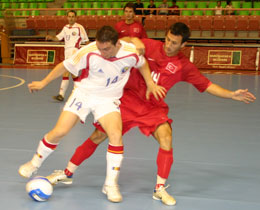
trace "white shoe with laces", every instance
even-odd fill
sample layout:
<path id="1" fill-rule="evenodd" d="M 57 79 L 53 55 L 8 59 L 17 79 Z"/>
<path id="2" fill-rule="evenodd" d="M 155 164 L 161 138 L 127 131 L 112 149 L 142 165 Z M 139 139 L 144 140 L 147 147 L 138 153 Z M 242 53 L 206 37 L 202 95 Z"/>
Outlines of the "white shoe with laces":
<path id="1" fill-rule="evenodd" d="M 68 177 L 65 173 L 64 170 L 54 170 L 54 172 L 50 175 L 46 177 L 50 182 L 53 185 L 55 185 L 59 183 L 68 184 L 66 185 L 72 184 L 73 180 L 73 178 L 72 177 Z"/>
<path id="2" fill-rule="evenodd" d="M 22 165 L 21 165 L 18 171 L 21 176 L 25 178 L 30 178 L 32 175 L 37 173 L 38 167 L 34 166 L 31 161 L 30 161 L 26 163 Z"/>
<path id="3" fill-rule="evenodd" d="M 157 200 L 161 200 L 164 204 L 169 205 L 174 205 L 176 204 L 176 200 L 170 195 L 168 194 L 166 190 L 169 186 L 168 184 L 166 187 L 162 185 L 158 189 L 154 189 L 153 198 L 153 199 Z"/>
<path id="4" fill-rule="evenodd" d="M 104 185 L 102 191 L 103 193 L 107 195 L 107 199 L 112 202 L 116 202 L 114 203 L 121 202 L 122 200 L 122 196 L 120 192 L 119 185 L 115 185 L 111 186 L 107 185 Z"/>

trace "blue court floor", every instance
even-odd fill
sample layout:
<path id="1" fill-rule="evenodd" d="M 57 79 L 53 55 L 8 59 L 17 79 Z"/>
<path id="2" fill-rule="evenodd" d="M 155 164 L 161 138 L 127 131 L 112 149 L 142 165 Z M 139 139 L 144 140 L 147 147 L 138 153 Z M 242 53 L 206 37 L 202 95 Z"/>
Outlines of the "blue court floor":
<path id="1" fill-rule="evenodd" d="M 26 85 L 33 80 L 41 80 L 50 70 L 8 69 L 0 69 L 0 187 L 0 204 L 2 210 L 59 210 L 63 209 L 114 210 L 162 210 L 166 209 L 185 210 L 260 210 L 260 75 L 241 75 L 205 74 L 211 81 L 229 89 L 247 88 L 258 98 L 255 102 L 249 105 L 239 102 L 215 97 L 205 93 L 200 93 L 193 87 L 186 83 L 179 83 L 168 94 L 167 101 L 171 109 L 169 116 L 174 119 L 173 128 L 174 132 L 173 137 L 174 157 L 175 161 L 168 182 L 170 186 L 167 191 L 176 198 L 177 204 L 173 207 L 163 205 L 160 201 L 152 200 L 152 193 L 156 178 L 156 159 L 158 148 L 157 142 L 140 134 L 139 129 L 133 129 L 124 136 L 125 148 L 125 154 L 119 182 L 124 201 L 118 204 L 109 202 L 101 191 L 105 177 L 106 163 L 105 158 L 107 143 L 100 145 L 94 155 L 87 161 L 83 163 L 74 176 L 74 182 L 71 186 L 61 185 L 55 186 L 52 197 L 47 202 L 39 203 L 32 200 L 25 192 L 26 179 L 20 177 L 17 171 L 20 165 L 31 159 L 37 147 L 39 141 L 55 124 L 64 104 L 53 101 L 52 96 L 57 94 L 60 83 L 59 79 L 53 82 L 43 90 L 30 95 Z M 63 139 L 55 152 L 47 159 L 38 172 L 38 175 L 47 176 L 55 169 L 64 169 L 75 149 L 79 145 L 93 132 L 92 119 L 90 115 L 87 126 L 79 124 Z M 71 89 L 67 93 L 67 98 Z"/>

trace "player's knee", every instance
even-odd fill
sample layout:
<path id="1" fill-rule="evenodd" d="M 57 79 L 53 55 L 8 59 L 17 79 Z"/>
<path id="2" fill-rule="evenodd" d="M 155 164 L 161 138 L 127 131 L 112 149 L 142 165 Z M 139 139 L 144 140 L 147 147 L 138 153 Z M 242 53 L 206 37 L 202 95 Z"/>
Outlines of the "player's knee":
<path id="1" fill-rule="evenodd" d="M 159 143 L 161 148 L 165 150 L 170 150 L 172 147 L 172 136 L 170 135 L 166 135 L 161 137 L 160 136 Z"/>
<path id="2" fill-rule="evenodd" d="M 90 138 L 95 144 L 99 144 L 104 141 L 107 137 L 106 133 L 100 131 L 96 129 L 92 135 L 91 134 Z"/>
<path id="3" fill-rule="evenodd" d="M 115 130 L 111 132 L 110 132 L 108 136 L 109 137 L 109 141 L 110 143 L 115 145 L 122 144 L 122 131 L 120 130 Z"/>

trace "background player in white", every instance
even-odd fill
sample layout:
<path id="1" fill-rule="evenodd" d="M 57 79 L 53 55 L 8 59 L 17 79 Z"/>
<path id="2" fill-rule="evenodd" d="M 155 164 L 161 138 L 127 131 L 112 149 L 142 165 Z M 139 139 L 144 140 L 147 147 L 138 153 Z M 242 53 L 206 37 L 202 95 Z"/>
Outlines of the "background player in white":
<path id="1" fill-rule="evenodd" d="M 67 71 L 79 77 L 79 82 L 65 105 L 56 125 L 50 132 L 48 132 L 40 142 L 36 152 L 31 161 L 24 164 L 19 168 L 19 174 L 24 177 L 29 177 L 36 172 L 46 158 L 54 151 L 62 137 L 66 135 L 74 126 L 80 120 L 84 122 L 90 111 L 94 116 L 95 121 L 98 121 L 107 134 L 109 139 L 109 143 L 107 153 L 107 177 L 102 192 L 106 194 L 109 200 L 113 202 L 120 202 L 122 199 L 117 182 L 123 157 L 122 123 L 119 106 L 120 102 L 119 100 L 123 92 L 123 88 L 127 81 L 132 67 L 138 67 L 146 82 L 147 86 L 146 95 L 148 99 L 151 92 L 156 98 L 164 96 L 165 89 L 156 85 L 152 80 L 147 62 L 142 56 L 138 56 L 134 45 L 118 40 L 118 34 L 111 26 L 104 26 L 97 32 L 96 41 L 80 49 L 75 55 L 59 64 L 41 81 L 34 81 L 28 85 L 30 92 L 41 90 L 53 80 L 60 76 Z"/>
<path id="2" fill-rule="evenodd" d="M 64 40 L 65 44 L 64 49 L 65 47 L 64 55 L 65 53 L 65 59 L 67 59 L 71 57 L 79 48 L 80 50 L 80 44 L 84 44 L 89 42 L 89 40 L 86 32 L 83 26 L 77 23 L 76 22 L 76 13 L 73 9 L 67 12 L 67 17 L 69 24 L 65 25 L 62 30 L 58 35 L 55 36 L 47 35 L 45 40 L 58 41 Z M 69 84 L 69 77 L 70 73 L 66 71 L 63 75 L 62 80 L 60 87 L 59 93 L 57 96 L 53 96 L 53 98 L 59 101 L 63 101 L 64 99 L 65 94 Z M 77 81 L 77 77 L 76 77 L 72 75 L 73 81 Z"/>

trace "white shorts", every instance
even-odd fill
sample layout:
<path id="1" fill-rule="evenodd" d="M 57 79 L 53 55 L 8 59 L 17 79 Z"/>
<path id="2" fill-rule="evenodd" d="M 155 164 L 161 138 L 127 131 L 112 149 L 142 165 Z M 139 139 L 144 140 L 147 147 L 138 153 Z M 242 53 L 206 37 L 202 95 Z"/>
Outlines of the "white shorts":
<path id="1" fill-rule="evenodd" d="M 81 89 L 75 88 L 66 103 L 63 109 L 64 111 L 68 111 L 73 113 L 79 116 L 80 120 L 84 122 L 85 122 L 86 118 L 91 111 L 93 115 L 95 122 L 102 117 L 109 113 L 114 112 L 120 112 L 120 107 L 119 109 L 120 101 L 121 100 L 109 99 L 101 100 L 94 97 L 88 96 L 88 97 L 79 90 Z"/>

